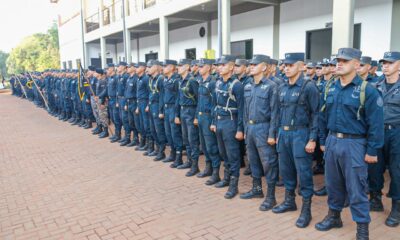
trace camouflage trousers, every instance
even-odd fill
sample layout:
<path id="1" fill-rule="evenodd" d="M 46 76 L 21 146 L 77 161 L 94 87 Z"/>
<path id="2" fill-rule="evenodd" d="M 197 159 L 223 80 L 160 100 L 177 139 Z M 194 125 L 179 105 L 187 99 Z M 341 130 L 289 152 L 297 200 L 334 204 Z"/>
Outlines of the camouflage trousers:
<path id="1" fill-rule="evenodd" d="M 94 98 L 94 96 L 91 96 L 91 105 L 93 112 L 94 118 L 95 116 L 96 124 L 99 125 L 101 124 L 100 120 L 99 113 L 98 105 Z"/>
<path id="2" fill-rule="evenodd" d="M 99 109 L 98 112 L 99 112 L 99 116 L 100 124 L 104 127 L 108 127 L 108 109 L 107 104 L 103 105 L 99 105 Z"/>

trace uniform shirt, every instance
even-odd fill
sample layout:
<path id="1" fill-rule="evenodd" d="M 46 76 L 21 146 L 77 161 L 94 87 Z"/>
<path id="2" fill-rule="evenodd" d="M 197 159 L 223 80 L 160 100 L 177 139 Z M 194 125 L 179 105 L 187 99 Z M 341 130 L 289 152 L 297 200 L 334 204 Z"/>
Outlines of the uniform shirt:
<path id="1" fill-rule="evenodd" d="M 268 136 L 270 138 L 275 138 L 276 136 L 277 125 L 278 107 L 278 84 L 271 80 L 264 77 L 257 85 L 254 81 L 250 84 L 251 88 L 250 93 L 250 97 L 246 101 L 245 115 L 247 119 L 245 117 L 245 127 L 247 127 L 250 121 L 257 123 L 269 123 Z"/>
<path id="2" fill-rule="evenodd" d="M 149 102 L 152 103 L 159 103 L 159 100 L 160 94 L 159 94 L 163 84 L 163 76 L 159 74 L 155 76 L 149 76 L 149 85 L 148 83 L 149 91 Z"/>
<path id="3" fill-rule="evenodd" d="M 279 86 L 285 83 L 286 82 L 282 79 L 275 76 L 272 76 L 272 75 L 268 78 L 271 80 L 276 83 L 277 83 L 278 87 Z"/>
<path id="4" fill-rule="evenodd" d="M 237 132 L 244 132 L 243 118 L 244 108 L 244 87 L 240 82 L 234 83 L 237 79 L 234 75 L 226 81 L 221 80 L 217 82 L 216 87 L 216 100 L 215 117 L 218 118 L 218 116 L 229 117 L 233 117 L 233 116 L 237 117 Z M 231 98 L 229 93 L 230 89 L 234 99 Z"/>
<path id="5" fill-rule="evenodd" d="M 361 112 L 360 120 L 357 119 L 357 115 L 360 105 L 360 91 L 363 80 L 357 75 L 349 84 L 343 87 L 341 84 L 340 80 L 336 80 L 330 85 L 326 100 L 324 103 L 326 107 L 321 117 L 320 130 L 320 137 L 321 145 L 325 145 L 325 141 L 328 131 L 356 135 L 362 135 L 366 136 L 367 142 L 367 154 L 371 156 L 377 156 L 377 150 L 383 146 L 383 101 L 378 91 L 370 84 L 367 85 L 365 92 L 366 95 L 364 108 Z"/>
<path id="6" fill-rule="evenodd" d="M 213 76 L 209 75 L 204 81 L 202 77 L 200 80 L 198 90 L 198 102 L 196 111 L 197 115 L 200 112 L 204 113 L 213 114 L 213 110 L 215 106 L 215 100 L 216 96 L 215 94 L 216 80 Z"/>
<path id="7" fill-rule="evenodd" d="M 137 100 L 148 100 L 149 98 L 149 89 L 148 87 L 149 77 L 147 74 L 143 74 L 142 76 L 138 78 L 137 85 Z"/>
<path id="8" fill-rule="evenodd" d="M 107 78 L 105 79 L 98 79 L 98 81 L 96 83 L 96 92 L 99 99 L 99 103 L 102 104 L 104 104 L 106 99 L 108 96 Z"/>
<path id="9" fill-rule="evenodd" d="M 113 76 L 107 77 L 107 93 L 108 97 L 112 98 L 117 96 L 117 75 L 115 75 Z"/>
<path id="10" fill-rule="evenodd" d="M 125 92 L 124 94 L 125 98 L 129 99 L 133 99 L 136 100 L 137 92 L 137 86 L 138 76 L 136 74 L 129 76 L 129 77 L 126 82 Z"/>
<path id="11" fill-rule="evenodd" d="M 163 83 L 163 85 L 160 92 L 160 110 L 159 108 L 160 113 L 164 114 L 165 106 L 166 105 L 173 105 L 175 106 L 175 110 L 179 112 L 179 104 L 178 100 L 179 90 L 179 83 L 181 79 L 179 78 L 181 78 L 179 74 L 174 73 L 169 79 L 167 76 L 164 76 Z"/>
<path id="12" fill-rule="evenodd" d="M 384 124 L 396 125 L 400 125 L 400 80 L 399 80 L 391 86 L 386 82 L 386 79 L 376 84 L 377 89 L 381 92 L 383 99 Z"/>
<path id="13" fill-rule="evenodd" d="M 76 100 L 79 95 L 77 80 L 78 79 L 72 78 L 74 79 L 71 79 L 70 83 L 70 87 L 69 92 L 70 90 L 71 98 L 72 100 Z M 81 91 L 83 91 L 82 89 Z"/>
<path id="14" fill-rule="evenodd" d="M 125 74 L 120 75 L 116 75 L 117 81 L 117 93 L 116 93 L 118 97 L 123 97 L 125 93 L 126 82 L 129 76 L 130 75 Z"/>
<path id="15" fill-rule="evenodd" d="M 301 73 L 295 84 L 291 85 L 287 82 L 280 86 L 279 91 L 279 107 L 280 111 L 279 116 L 279 126 L 286 126 L 305 127 L 309 128 L 309 140 L 317 140 L 318 124 L 319 98 L 320 97 L 319 92 L 315 84 L 312 80 L 306 80 Z"/>
<path id="16" fill-rule="evenodd" d="M 195 79 L 193 75 L 189 74 L 184 78 L 186 79 L 180 79 L 179 86 L 179 105 L 182 106 L 195 106 L 197 105 L 198 91 L 199 84 L 197 80 Z"/>
<path id="17" fill-rule="evenodd" d="M 93 92 L 94 93 L 89 93 L 92 94 L 97 95 L 96 87 L 97 83 L 97 81 L 98 81 L 96 77 L 94 77 L 94 76 L 89 79 L 90 80 L 90 84 L 92 88 Z"/>

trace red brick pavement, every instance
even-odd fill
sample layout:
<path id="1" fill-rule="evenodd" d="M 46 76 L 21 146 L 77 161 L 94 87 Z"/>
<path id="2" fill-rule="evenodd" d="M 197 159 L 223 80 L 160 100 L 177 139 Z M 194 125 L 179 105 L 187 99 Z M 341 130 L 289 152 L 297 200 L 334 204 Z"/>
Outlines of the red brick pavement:
<path id="1" fill-rule="evenodd" d="M 280 215 L 257 211 L 262 200 L 242 200 L 237 197 L 232 200 L 225 200 L 223 196 L 226 190 L 205 186 L 203 180 L 196 177 L 187 178 L 184 171 L 170 169 L 167 164 L 157 163 L 130 148 L 122 147 L 94 137 L 88 131 L 57 120 L 27 101 L 4 94 L 0 94 L 0 219 L 1 228 L 0 239 L 4 240 L 15 239 L 145 239 L 312 239 L 354 239 L 355 227 L 347 208 L 343 214 L 345 228 L 320 233 L 314 229 L 314 224 L 323 218 L 327 211 L 326 198 L 314 198 L 312 223 L 307 229 L 298 229 L 294 225 L 300 211 Z M 385 199 L 386 208 L 385 213 L 372 213 L 371 239 L 399 239 L 399 228 L 393 229 L 386 227 L 383 223 L 389 211 L 389 200 Z M 243 192 L 248 190 L 251 182 L 249 177 L 241 177 L 239 191 Z M 283 189 L 279 187 L 277 196 L 279 203 L 283 197 Z M 316 177 L 317 185 L 321 185 L 322 177 Z M 301 198 L 297 198 L 299 206 Z"/>

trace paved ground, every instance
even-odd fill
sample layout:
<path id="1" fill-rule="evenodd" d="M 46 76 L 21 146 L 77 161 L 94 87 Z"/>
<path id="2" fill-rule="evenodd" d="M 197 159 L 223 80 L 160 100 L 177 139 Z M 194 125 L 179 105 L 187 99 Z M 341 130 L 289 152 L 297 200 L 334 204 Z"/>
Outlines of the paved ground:
<path id="1" fill-rule="evenodd" d="M 226 200 L 222 197 L 226 190 L 205 186 L 202 179 L 184 177 L 185 171 L 171 170 L 166 164 L 156 163 L 130 148 L 123 148 L 92 136 L 90 132 L 57 120 L 29 102 L 4 94 L 0 94 L 0 216 L 1 229 L 0 239 L 138 239 L 319 239 L 354 239 L 355 225 L 351 220 L 348 208 L 343 215 L 345 228 L 328 232 L 319 232 L 314 229 L 314 224 L 323 218 L 327 211 L 325 198 L 314 198 L 313 206 L 313 220 L 311 226 L 305 229 L 298 229 L 294 225 L 300 211 L 279 215 L 257 211 L 262 200 Z M 371 239 L 399 239 L 399 229 L 389 229 L 383 223 L 390 207 L 386 208 L 385 213 L 372 213 Z M 239 192 L 247 191 L 250 185 L 250 177 L 241 177 Z M 279 188 L 277 194 L 278 202 L 283 199 L 283 189 Z M 316 179 L 317 185 L 321 185 L 321 176 Z M 385 205 L 389 207 L 389 202 L 385 198 Z"/>

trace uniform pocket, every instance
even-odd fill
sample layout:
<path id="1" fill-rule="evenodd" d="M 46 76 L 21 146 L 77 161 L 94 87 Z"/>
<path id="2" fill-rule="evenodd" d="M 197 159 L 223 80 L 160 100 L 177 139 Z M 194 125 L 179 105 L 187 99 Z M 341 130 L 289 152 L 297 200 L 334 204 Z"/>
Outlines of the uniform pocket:
<path id="1" fill-rule="evenodd" d="M 299 130 L 293 135 L 295 135 L 293 140 L 293 156 L 298 158 L 307 157 L 311 155 L 305 151 L 305 147 L 308 142 L 308 130 Z"/>

